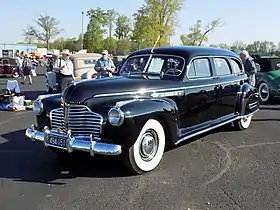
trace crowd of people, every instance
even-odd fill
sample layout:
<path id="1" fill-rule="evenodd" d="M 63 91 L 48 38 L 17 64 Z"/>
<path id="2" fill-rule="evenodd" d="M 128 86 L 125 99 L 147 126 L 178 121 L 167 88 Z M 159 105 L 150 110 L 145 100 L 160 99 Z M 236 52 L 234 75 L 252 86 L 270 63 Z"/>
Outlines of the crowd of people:
<path id="1" fill-rule="evenodd" d="M 49 60 L 48 67 L 48 71 L 52 71 L 56 72 L 58 86 L 57 89 L 58 92 L 61 92 L 75 79 L 74 74 L 74 67 L 72 62 L 70 59 L 70 54 L 69 50 L 65 50 L 61 52 L 61 57 L 56 55 L 53 55 Z M 97 73 L 96 77 L 111 77 L 116 68 L 113 61 L 108 57 L 109 53 L 106 49 L 102 51 L 102 56 L 97 62 L 94 68 L 94 69 Z M 88 73 L 93 75 L 91 75 L 87 76 L 92 79 L 94 74 L 90 72 Z"/>
<path id="2" fill-rule="evenodd" d="M 22 53 L 17 54 L 15 58 L 17 59 L 18 75 L 21 79 L 21 83 L 24 84 L 26 83 L 27 77 L 29 80 L 29 84 L 32 85 L 32 76 L 35 76 L 36 74 L 36 69 L 38 65 L 39 61 L 34 55 L 30 55 L 24 52 L 20 52 Z"/>

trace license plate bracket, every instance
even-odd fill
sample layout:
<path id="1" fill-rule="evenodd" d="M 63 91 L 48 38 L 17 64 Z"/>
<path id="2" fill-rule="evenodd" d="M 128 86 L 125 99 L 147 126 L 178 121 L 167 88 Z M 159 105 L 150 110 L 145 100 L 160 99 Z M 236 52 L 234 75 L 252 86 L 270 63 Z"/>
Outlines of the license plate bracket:
<path id="1" fill-rule="evenodd" d="M 48 136 L 47 143 L 51 146 L 59 147 L 63 148 L 66 148 L 67 137 L 63 136 L 49 134 Z"/>

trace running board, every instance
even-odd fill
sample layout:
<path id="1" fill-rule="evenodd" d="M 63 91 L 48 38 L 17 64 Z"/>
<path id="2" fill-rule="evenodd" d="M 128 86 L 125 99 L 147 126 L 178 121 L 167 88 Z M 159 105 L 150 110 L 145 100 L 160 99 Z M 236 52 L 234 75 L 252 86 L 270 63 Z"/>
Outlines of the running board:
<path id="1" fill-rule="evenodd" d="M 237 120 L 248 117 L 253 116 L 258 110 L 255 111 L 245 116 L 239 116 L 226 121 L 216 125 L 202 130 L 197 132 L 184 137 L 178 140 L 175 144 L 176 145 L 177 145 L 184 141 L 196 136 L 212 130 L 222 126 L 230 123 L 236 120 Z"/>

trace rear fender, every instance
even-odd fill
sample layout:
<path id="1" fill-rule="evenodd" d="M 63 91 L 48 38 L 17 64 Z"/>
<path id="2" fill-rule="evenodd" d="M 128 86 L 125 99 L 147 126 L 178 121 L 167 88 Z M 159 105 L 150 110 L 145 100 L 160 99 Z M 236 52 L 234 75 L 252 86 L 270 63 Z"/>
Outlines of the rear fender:
<path id="1" fill-rule="evenodd" d="M 259 99 L 258 94 L 255 87 L 247 83 L 244 83 L 241 87 L 239 92 L 238 93 L 237 104 L 237 108 L 236 112 L 241 116 L 243 116 L 251 114 L 255 112 L 259 109 Z"/>

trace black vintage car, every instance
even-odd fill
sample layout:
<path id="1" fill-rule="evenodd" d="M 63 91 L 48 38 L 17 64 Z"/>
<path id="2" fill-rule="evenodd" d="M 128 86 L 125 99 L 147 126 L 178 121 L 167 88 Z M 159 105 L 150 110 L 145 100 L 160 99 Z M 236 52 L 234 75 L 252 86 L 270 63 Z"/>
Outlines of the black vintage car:
<path id="1" fill-rule="evenodd" d="M 250 125 L 253 114 L 259 110 L 258 96 L 254 87 L 249 85 L 240 60 L 233 52 L 221 49 L 198 47 L 163 47 L 152 49 L 146 49 L 134 52 L 129 55 L 116 77 L 96 80 L 85 80 L 73 83 L 61 94 L 57 94 L 41 96 L 34 102 L 34 111 L 37 116 L 37 126 L 33 125 L 26 130 L 26 136 L 33 141 L 44 142 L 45 146 L 51 149 L 61 156 L 76 151 L 88 152 L 92 155 L 96 154 L 103 155 L 122 155 L 127 166 L 135 172 L 140 174 L 153 170 L 161 161 L 165 148 L 176 145 L 190 138 L 231 122 L 238 130 L 247 129 Z"/>

